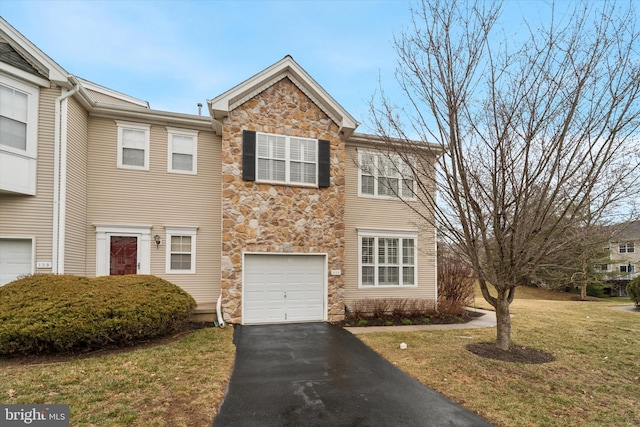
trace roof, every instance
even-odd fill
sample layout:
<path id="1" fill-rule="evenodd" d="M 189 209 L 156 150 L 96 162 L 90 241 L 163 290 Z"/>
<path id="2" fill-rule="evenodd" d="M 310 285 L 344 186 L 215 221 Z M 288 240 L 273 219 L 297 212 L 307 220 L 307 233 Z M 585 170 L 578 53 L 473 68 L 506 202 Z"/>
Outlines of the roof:
<path id="1" fill-rule="evenodd" d="M 291 56 L 287 55 L 281 60 L 264 70 L 213 99 L 207 101 L 212 117 L 219 122 L 223 117 L 228 116 L 229 112 L 266 89 L 283 79 L 287 78 L 294 84 L 335 122 L 348 138 L 358 125 L 354 118 L 309 75 Z"/>
<path id="2" fill-rule="evenodd" d="M 615 231 L 613 237 L 614 241 L 636 241 L 640 240 L 640 220 L 634 220 L 615 225 Z"/>
<path id="3" fill-rule="evenodd" d="M 59 65 L 48 56 L 1 17 L 0 18 L 0 37 L 22 58 L 22 62 L 26 62 L 33 69 L 37 70 L 39 75 L 60 85 L 67 87 L 71 86 L 68 79 L 69 74 Z M 19 77 L 25 77 L 25 74 L 30 75 L 35 75 L 31 71 L 15 65 L 15 57 L 13 62 L 2 62 L 4 71 L 17 75 Z"/>

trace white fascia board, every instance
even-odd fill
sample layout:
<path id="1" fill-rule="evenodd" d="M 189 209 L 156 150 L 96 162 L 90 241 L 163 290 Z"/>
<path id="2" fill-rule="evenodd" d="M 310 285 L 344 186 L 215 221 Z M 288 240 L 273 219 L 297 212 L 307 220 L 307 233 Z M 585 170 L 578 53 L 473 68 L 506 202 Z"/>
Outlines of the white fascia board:
<path id="1" fill-rule="evenodd" d="M 108 96 L 128 102 L 132 103 L 144 108 L 150 109 L 149 102 L 122 93 L 105 87 L 79 77 L 76 77 L 85 89 L 91 90 L 95 92 L 101 93 Z"/>
<path id="2" fill-rule="evenodd" d="M 89 111 L 90 116 L 112 118 L 135 122 L 153 123 L 167 126 L 168 125 L 197 130 L 212 130 L 213 128 L 211 117 L 170 112 L 142 108 L 108 104 L 94 104 Z"/>
<path id="3" fill-rule="evenodd" d="M 41 87 L 50 87 L 50 81 L 43 77 L 29 73 L 11 65 L 0 61 L 0 72 L 7 74 L 20 80 L 25 81 L 37 85 Z"/>
<path id="4" fill-rule="evenodd" d="M 0 17 L 0 34 L 14 49 L 37 69 L 46 74 L 49 79 L 59 85 L 69 88 L 71 85 L 68 78 L 69 74 L 58 64 L 8 23 L 4 18 Z"/>
<path id="5" fill-rule="evenodd" d="M 212 117 L 219 121 L 240 103 L 279 81 L 285 77 L 292 77 L 293 82 L 326 112 L 339 126 L 345 134 L 350 135 L 358 125 L 355 119 L 332 97 L 290 56 L 286 57 L 264 70 L 215 98 L 207 101 Z"/>

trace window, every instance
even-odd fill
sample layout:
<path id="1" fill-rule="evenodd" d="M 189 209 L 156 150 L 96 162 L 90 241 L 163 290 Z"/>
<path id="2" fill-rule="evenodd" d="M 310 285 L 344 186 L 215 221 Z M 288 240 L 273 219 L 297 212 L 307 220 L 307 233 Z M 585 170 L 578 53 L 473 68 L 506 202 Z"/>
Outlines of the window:
<path id="1" fill-rule="evenodd" d="M 39 88 L 0 74 L 0 166 L 0 191 L 6 191 L 21 194 L 36 195 L 38 140 L 38 118 Z"/>
<path id="2" fill-rule="evenodd" d="M 607 264 L 595 264 L 594 267 L 594 271 L 599 272 L 605 272 L 609 271 L 609 265 Z"/>
<path id="3" fill-rule="evenodd" d="M 626 264 L 628 265 L 620 265 L 619 267 L 619 271 L 622 273 L 633 273 L 635 270 L 635 266 L 631 264 Z"/>
<path id="4" fill-rule="evenodd" d="M 415 199 L 415 183 L 410 166 L 405 163 L 399 156 L 387 155 L 365 151 L 359 152 L 359 195 L 386 198 L 400 198 L 411 200 Z"/>
<path id="5" fill-rule="evenodd" d="M 166 232 L 166 246 L 167 254 L 166 273 L 195 273 L 196 239 L 197 227 L 167 227 Z"/>
<path id="6" fill-rule="evenodd" d="M 313 185 L 317 185 L 318 144 L 318 140 L 261 133 L 257 133 L 257 147 L 256 156 L 257 180 L 261 181 Z"/>
<path id="7" fill-rule="evenodd" d="M 37 151 L 37 129 L 38 89 L 1 75 L 0 80 L 0 149 L 10 152 L 35 158 Z"/>
<path id="8" fill-rule="evenodd" d="M 623 243 L 619 243 L 619 253 L 634 253 L 635 251 L 634 242 L 621 242 Z"/>
<path id="9" fill-rule="evenodd" d="M 359 236 L 360 244 L 360 286 L 415 286 L 417 282 L 416 277 L 416 235 L 409 233 L 393 233 L 361 232 Z"/>
<path id="10" fill-rule="evenodd" d="M 197 138 L 198 132 L 167 127 L 168 135 L 168 172 L 188 174 L 197 174 Z"/>
<path id="11" fill-rule="evenodd" d="M 150 125 L 138 124 L 122 122 L 116 122 L 118 127 L 118 143 L 117 166 L 121 168 L 144 170 L 149 170 L 149 143 Z"/>

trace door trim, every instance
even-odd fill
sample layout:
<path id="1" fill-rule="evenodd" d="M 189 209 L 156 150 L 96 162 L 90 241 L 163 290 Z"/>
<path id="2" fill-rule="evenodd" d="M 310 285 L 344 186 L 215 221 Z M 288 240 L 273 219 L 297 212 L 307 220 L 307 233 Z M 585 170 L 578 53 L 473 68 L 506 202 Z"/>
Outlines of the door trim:
<path id="1" fill-rule="evenodd" d="M 150 274 L 150 261 L 151 225 L 126 225 L 104 224 L 93 224 L 96 228 L 96 276 L 103 276 L 110 275 L 110 240 L 111 236 L 137 237 L 137 247 L 138 245 L 137 261 L 140 265 L 137 274 Z"/>

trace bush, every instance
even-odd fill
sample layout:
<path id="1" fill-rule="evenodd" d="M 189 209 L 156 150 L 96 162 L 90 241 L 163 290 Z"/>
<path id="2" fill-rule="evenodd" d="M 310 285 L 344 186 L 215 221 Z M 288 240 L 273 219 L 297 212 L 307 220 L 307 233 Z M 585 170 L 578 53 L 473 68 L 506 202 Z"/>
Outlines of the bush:
<path id="1" fill-rule="evenodd" d="M 640 275 L 629 282 L 626 287 L 626 291 L 628 296 L 630 297 L 637 307 L 640 307 Z"/>
<path id="2" fill-rule="evenodd" d="M 175 285 L 157 277 L 147 275 L 107 276 L 92 278 L 67 275 L 55 275 L 47 274 L 29 276 L 7 284 L 0 289 L 0 354 L 55 352 L 69 352 L 102 348 L 109 345 L 126 345 L 141 340 L 166 334 L 180 329 L 188 322 L 188 318 L 196 303 L 190 295 Z"/>
<path id="3" fill-rule="evenodd" d="M 473 303 L 475 278 L 472 268 L 460 259 L 452 255 L 438 255 L 438 308 L 444 307 L 448 311 L 460 311 Z"/>
<path id="4" fill-rule="evenodd" d="M 587 286 L 586 290 L 587 296 L 589 296 L 599 298 L 603 298 L 607 296 L 607 295 L 604 290 L 604 286 L 602 284 L 588 283 Z"/>

